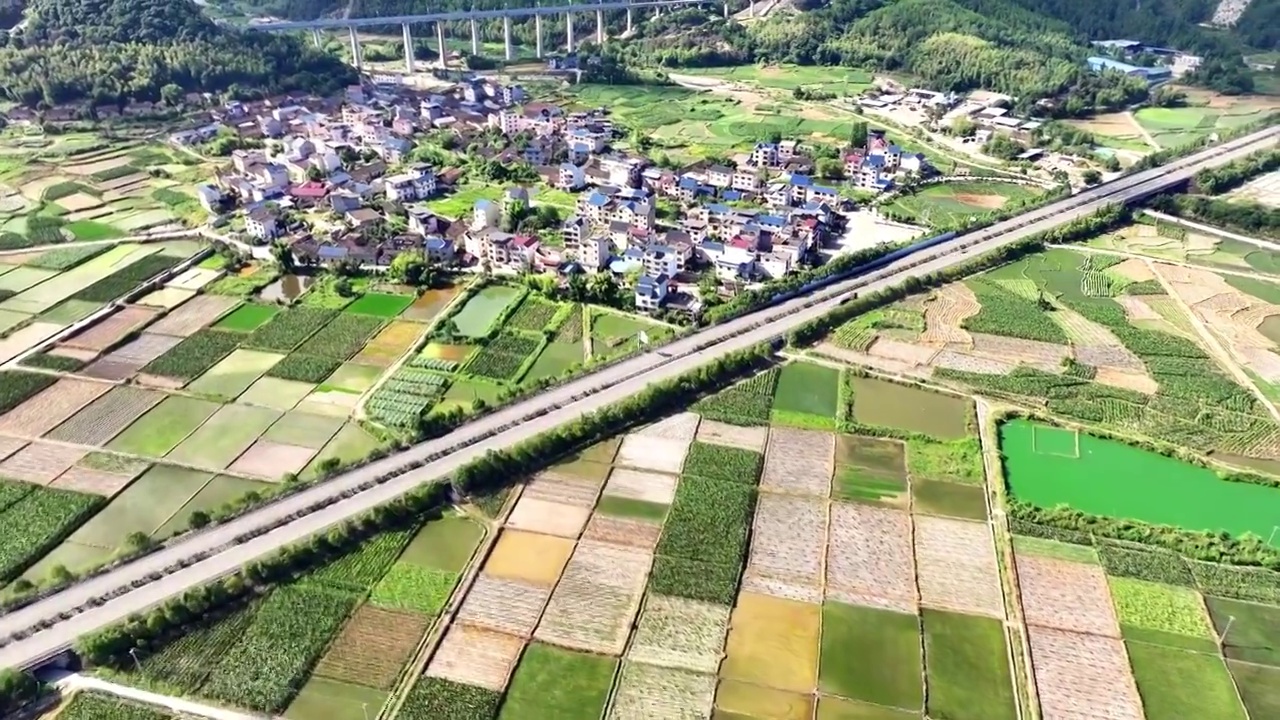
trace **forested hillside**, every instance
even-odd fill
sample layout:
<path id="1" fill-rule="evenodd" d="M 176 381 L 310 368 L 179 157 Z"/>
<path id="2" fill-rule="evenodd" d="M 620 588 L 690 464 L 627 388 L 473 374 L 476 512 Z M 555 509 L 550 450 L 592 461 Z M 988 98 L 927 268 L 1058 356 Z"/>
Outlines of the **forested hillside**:
<path id="1" fill-rule="evenodd" d="M 11 35 L 0 32 L 0 96 L 32 106 L 91 100 L 96 104 L 121 104 L 134 100 L 161 101 L 189 91 L 229 92 L 234 95 L 295 89 L 332 91 L 354 80 L 353 72 L 335 58 L 313 51 L 294 38 L 231 30 L 214 24 L 190 0 L 28 0 L 25 28 Z"/>

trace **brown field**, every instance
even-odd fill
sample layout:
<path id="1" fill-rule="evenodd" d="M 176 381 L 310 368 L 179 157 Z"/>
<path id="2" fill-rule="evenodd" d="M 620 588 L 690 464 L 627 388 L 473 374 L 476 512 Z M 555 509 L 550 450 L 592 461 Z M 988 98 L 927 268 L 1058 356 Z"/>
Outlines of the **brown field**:
<path id="1" fill-rule="evenodd" d="M 589 509 L 594 507 L 602 483 L 594 480 L 557 474 L 553 471 L 539 475 L 522 490 L 521 497 L 530 499 L 574 506 Z"/>
<path id="2" fill-rule="evenodd" d="M 615 460 L 616 465 L 672 474 L 678 474 L 681 470 L 691 441 L 646 436 L 633 433 L 626 436 L 623 440 Z"/>
<path id="3" fill-rule="evenodd" d="M 1042 715 L 1045 719 L 1098 717 L 1110 720 L 1143 720 L 1142 704 L 1134 681 L 1123 641 L 1116 639 L 1031 626 L 1028 631 L 1035 680 L 1040 700 Z"/>
<path id="4" fill-rule="evenodd" d="M 504 530 L 484 565 L 484 573 L 496 577 L 527 582 L 551 588 L 557 582 L 574 549 L 574 542 L 563 538 L 513 530 Z"/>
<path id="5" fill-rule="evenodd" d="M 92 446 L 99 446 L 108 441 L 165 397 L 163 393 L 127 386 L 117 386 L 49 433 L 48 438 Z"/>
<path id="6" fill-rule="evenodd" d="M 508 517 L 506 525 L 510 528 L 569 538 L 577 538 L 584 528 L 591 513 L 590 509 L 526 497 L 522 495 Z"/>
<path id="7" fill-rule="evenodd" d="M 233 472 L 273 481 L 280 479 L 285 473 L 299 473 L 316 453 L 315 449 L 294 445 L 285 444 L 259 439 L 247 450 L 239 456 L 229 468 Z"/>
<path id="8" fill-rule="evenodd" d="M 915 519 L 915 540 L 920 592 L 922 604 L 948 610 L 999 617 L 1005 616 L 993 541 L 987 524 L 932 516 L 920 516 Z"/>
<path id="9" fill-rule="evenodd" d="M 584 540 L 576 548 L 560 582 L 557 586 L 535 633 L 537 639 L 571 648 L 612 655 L 622 655 L 642 595 L 652 556 L 632 549 Z"/>
<path id="10" fill-rule="evenodd" d="M 836 454 L 840 464 L 849 465 L 899 473 L 906 475 L 906 445 L 900 440 L 866 436 L 841 434 L 836 437 Z"/>
<path id="11" fill-rule="evenodd" d="M 0 418 L 0 433 L 21 437 L 38 438 L 74 414 L 81 408 L 111 389 L 112 385 L 71 378 L 63 378 L 26 401 Z"/>
<path id="12" fill-rule="evenodd" d="M 820 641 L 821 605 L 800 602 L 745 592 L 740 594 L 732 614 L 726 647 L 726 657 L 720 672 L 722 677 L 795 692 L 811 693 L 816 685 Z"/>
<path id="13" fill-rule="evenodd" d="M 114 169 L 129 164 L 130 158 L 123 156 L 116 157 L 99 160 L 66 166 L 65 171 L 80 175 L 91 175 L 96 173 Z"/>
<path id="14" fill-rule="evenodd" d="M 458 611 L 457 622 L 507 633 L 526 638 L 531 637 L 551 592 L 551 589 L 530 583 L 497 578 L 482 572 L 476 579 Z"/>
<path id="15" fill-rule="evenodd" d="M 174 390 L 180 389 L 188 381 L 178 378 L 174 378 L 150 374 L 140 373 L 132 379 L 139 385 L 150 388 L 156 388 Z"/>
<path id="16" fill-rule="evenodd" d="M 593 515 L 582 537 L 586 540 L 590 540 L 637 549 L 647 553 L 653 552 L 661 536 L 662 527 L 660 523 L 639 519 L 614 517 L 598 514 Z"/>
<path id="17" fill-rule="evenodd" d="M 199 295 L 167 314 L 151 326 L 150 331 L 158 334 L 182 337 L 187 337 L 213 322 L 230 309 L 239 304 L 238 300 L 230 297 L 211 295 Z"/>
<path id="18" fill-rule="evenodd" d="M 503 692 L 526 641 L 518 637 L 472 627 L 455 625 L 448 630 L 427 667 L 426 675 L 486 688 L 499 692 Z"/>
<path id="19" fill-rule="evenodd" d="M 889 338 L 882 335 L 874 339 L 866 351 L 869 356 L 914 367 L 928 365 L 939 352 L 936 347 Z"/>
<path id="20" fill-rule="evenodd" d="M 627 655 L 629 660 L 708 673 L 715 673 L 721 661 L 723 647 L 729 623 L 730 609 L 722 605 L 681 598 L 649 595 L 642 610 L 636 632 Z"/>
<path id="21" fill-rule="evenodd" d="M 422 324 L 406 321 L 394 321 L 381 330 L 355 357 L 351 362 L 382 367 L 389 367 L 415 344 L 425 328 Z"/>
<path id="22" fill-rule="evenodd" d="M 768 427 L 745 427 L 704 419 L 698 427 L 697 440 L 708 443 L 746 449 L 763 453 L 766 444 L 768 433 Z"/>
<path id="23" fill-rule="evenodd" d="M 54 480 L 49 486 L 53 488 L 112 497 L 126 487 L 134 479 L 132 475 L 114 473 L 88 468 L 72 466 Z"/>
<path id="24" fill-rule="evenodd" d="M 711 716 L 714 699 L 716 679 L 714 675 L 673 668 L 660 667 L 644 663 L 624 662 L 611 707 L 607 715 L 608 720 L 686 720 L 705 719 Z"/>
<path id="25" fill-rule="evenodd" d="M 682 412 L 666 418 L 639 430 L 634 434 L 644 437 L 648 437 L 675 440 L 691 443 L 696 436 L 701 416 L 691 412 Z"/>
<path id="26" fill-rule="evenodd" d="M 760 485 L 760 489 L 828 497 L 834 468 L 835 436 L 831 433 L 778 427 L 771 430 Z"/>
<path id="27" fill-rule="evenodd" d="M 827 508 L 823 500 L 761 493 L 757 502 L 747 568 L 742 590 L 809 602 L 822 602 L 823 562 L 827 539 Z"/>
<path id="28" fill-rule="evenodd" d="M 63 345 L 75 348 L 98 351 L 104 351 L 152 321 L 159 314 L 154 309 L 137 306 L 129 306 L 95 323 L 85 330 L 62 342 Z"/>
<path id="29" fill-rule="evenodd" d="M 1093 380 L 1097 383 L 1151 395 L 1155 394 L 1158 389 L 1158 382 L 1145 373 L 1132 373 L 1105 367 L 1099 367 Z"/>
<path id="30" fill-rule="evenodd" d="M 402 667 L 412 654 L 429 626 L 432 619 L 418 614 L 384 609 L 365 604 L 356 610 L 315 668 L 314 674 L 318 676 L 384 690 L 391 689 L 399 675 Z"/>
<path id="31" fill-rule="evenodd" d="M 77 192 L 57 200 L 55 203 L 70 213 L 80 211 L 101 207 L 104 204 L 102 200 L 86 193 Z"/>
<path id="32" fill-rule="evenodd" d="M 1030 340 L 975 333 L 973 337 L 973 354 L 1001 361 L 1027 365 L 1049 372 L 1060 372 L 1063 359 L 1071 355 L 1071 349 L 1065 346 Z"/>
<path id="33" fill-rule="evenodd" d="M 1023 554 L 1017 554 L 1016 565 L 1023 609 L 1026 623 L 1061 630 L 1089 633 L 1117 638 L 1121 636 L 1104 572 L 1097 566 L 1052 559 Z"/>
<path id="34" fill-rule="evenodd" d="M 98 353 L 91 351 L 60 347 L 55 346 L 46 351 L 49 355 L 72 358 L 87 363 L 97 358 Z"/>
<path id="35" fill-rule="evenodd" d="M 0 476 L 46 486 L 86 455 L 88 450 L 54 443 L 35 442 L 27 446 L 0 463 Z"/>
<path id="36" fill-rule="evenodd" d="M 676 476 L 625 469 L 617 469 L 612 471 L 602 493 L 607 496 L 639 500 L 669 505 L 673 501 L 676 488 Z"/>
<path id="37" fill-rule="evenodd" d="M 87 367 L 83 372 L 88 377 L 117 381 L 128 379 L 142 367 L 165 353 L 181 341 L 180 337 L 148 333 L 143 333 L 136 339 L 106 355 Z"/>
<path id="38" fill-rule="evenodd" d="M 208 268 L 192 267 L 182 272 L 165 283 L 165 287 L 179 290 L 192 291 L 198 291 L 215 281 L 223 275 L 223 271 Z"/>
<path id="39" fill-rule="evenodd" d="M 826 586 L 827 599 L 915 613 L 917 605 L 916 576 L 911 544 L 911 519 L 905 512 L 886 508 L 857 504 L 833 503 L 831 507 Z"/>
<path id="40" fill-rule="evenodd" d="M 1155 277 L 1149 265 L 1144 260 L 1137 258 L 1129 258 L 1107 269 L 1105 272 L 1136 282 L 1140 282 L 1154 279 Z"/>
<path id="41" fill-rule="evenodd" d="M 941 346 L 956 343 L 967 347 L 971 346 L 972 341 L 968 332 L 962 329 L 963 321 L 981 311 L 981 307 L 973 292 L 962 283 L 950 283 L 937 290 L 930 298 L 925 307 L 925 320 L 926 328 L 920 337 L 921 342 Z"/>
<path id="42" fill-rule="evenodd" d="M 1003 206 L 1008 199 L 999 195 L 984 194 L 980 195 L 963 193 L 959 193 L 952 196 L 959 202 L 964 204 L 971 205 L 985 209 L 997 209 Z"/>
<path id="43" fill-rule="evenodd" d="M 1013 363 L 1001 361 L 984 356 L 978 356 L 966 351 L 943 350 L 934 357 L 932 363 L 933 367 L 979 373 L 1004 375 L 1013 372 L 1016 368 Z"/>
<path id="44" fill-rule="evenodd" d="M 730 680 L 720 682 L 716 693 L 715 704 L 717 709 L 735 717 L 740 715 L 746 717 L 768 718 L 772 720 L 811 720 L 814 716 L 815 696 L 811 693 L 793 693 Z M 818 715 L 822 720 L 826 720 L 825 715 Z"/>

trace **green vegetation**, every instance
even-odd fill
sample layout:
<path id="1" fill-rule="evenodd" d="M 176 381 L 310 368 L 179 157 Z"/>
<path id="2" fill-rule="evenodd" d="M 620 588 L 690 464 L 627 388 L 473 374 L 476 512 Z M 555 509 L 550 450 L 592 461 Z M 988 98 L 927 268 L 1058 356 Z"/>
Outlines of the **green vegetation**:
<path id="1" fill-rule="evenodd" d="M 900 195 L 884 206 L 884 210 L 890 217 L 905 222 L 915 223 L 937 228 L 953 228 L 970 222 L 976 216 L 985 216 L 993 211 L 1024 206 L 1041 198 L 1046 193 L 1042 188 L 994 180 L 990 181 L 956 182 L 941 183 L 923 186 L 915 191 Z"/>
<path id="2" fill-rule="evenodd" d="M 659 555 L 739 568 L 744 560 L 755 500 L 754 488 L 695 477 L 683 477 L 678 485 L 675 498 L 657 549 Z"/>
<path id="3" fill-rule="evenodd" d="M 596 505 L 595 511 L 600 514 L 621 517 L 628 517 L 663 522 L 669 509 L 666 504 L 613 496 L 603 496 Z"/>
<path id="4" fill-rule="evenodd" d="M 120 452 L 155 458 L 163 457 L 218 410 L 219 405 L 214 402 L 180 396 L 167 397 L 111 440 L 107 447 Z"/>
<path id="5" fill-rule="evenodd" d="M 718 565 L 659 555 L 655 559 L 648 586 L 650 592 L 661 595 L 681 597 L 729 606 L 733 605 L 737 596 L 739 578 L 741 571 L 740 566 Z"/>
<path id="6" fill-rule="evenodd" d="M 6 413 L 15 408 L 26 400 L 54 383 L 58 378 L 46 374 L 12 370 L 0 371 L 0 414 Z"/>
<path id="7" fill-rule="evenodd" d="M 250 348 L 279 352 L 291 352 L 337 315 L 334 311 L 300 306 L 288 309 L 278 314 L 251 334 L 245 344 Z"/>
<path id="8" fill-rule="evenodd" d="M 510 333 L 500 333 L 497 337 L 487 343 L 468 363 L 465 368 L 468 373 L 495 380 L 514 382 L 518 380 L 518 375 L 541 345 L 540 341 L 520 334 Z"/>
<path id="9" fill-rule="evenodd" d="M 84 245 L 59 248 L 53 249 L 43 253 L 38 257 L 25 263 L 26 266 L 62 272 L 75 267 L 106 251 L 108 245 Z"/>
<path id="10" fill-rule="evenodd" d="M 176 715 L 155 709 L 150 706 L 135 703 L 112 696 L 90 692 L 77 692 L 57 716 L 63 720 L 172 720 Z"/>
<path id="11" fill-rule="evenodd" d="M 194 693 L 201 687 L 214 667 L 224 659 L 225 655 L 241 638 L 253 622 L 259 604 L 251 604 L 236 610 L 229 615 L 201 624 L 187 631 L 180 637 L 153 654 L 142 655 L 141 674 L 146 680 L 157 681 L 185 692 Z"/>
<path id="12" fill-rule="evenodd" d="M 102 504 L 102 497 L 75 492 L 42 487 L 35 487 L 0 513 L 0 524 L 7 529 L 0 541 L 0 581 L 13 579 L 62 540 Z"/>
<path id="13" fill-rule="evenodd" d="M 1151 720 L 1179 720 L 1190 717 L 1212 718 L 1226 720 L 1246 720 L 1245 714 L 1223 659 L 1214 652 L 1208 653 L 1191 652 L 1138 642 L 1126 642 L 1129 658 L 1142 700 L 1145 717 Z"/>
<path id="14" fill-rule="evenodd" d="M 366 293 L 346 307 L 345 311 L 349 313 L 367 315 L 382 318 L 391 318 L 397 316 L 414 302 L 414 296 L 377 293 Z"/>
<path id="15" fill-rule="evenodd" d="M 374 587 L 369 601 L 380 607 L 413 611 L 431 615 L 439 613 L 447 602 L 458 579 L 457 573 L 422 567 L 408 562 L 395 562 L 381 580 Z"/>
<path id="16" fill-rule="evenodd" d="M 406 698 L 398 716 L 407 720 L 495 720 L 498 716 L 498 708 L 502 699 L 502 694 L 486 689 L 436 678 L 423 676 L 413 687 Z"/>
<path id="17" fill-rule="evenodd" d="M 924 694 L 919 619 L 914 615 L 827 601 L 823 606 L 822 649 L 819 676 L 819 689 L 827 693 L 903 709 L 915 709 L 923 706 Z"/>
<path id="18" fill-rule="evenodd" d="M 1280 712 L 1280 669 L 1271 667 L 1228 660 L 1228 666 L 1237 686 L 1241 698 L 1250 717 L 1255 718 L 1277 717 Z"/>
<path id="19" fill-rule="evenodd" d="M 928 514 L 985 521 L 987 517 L 987 508 L 984 488 L 968 485 L 942 481 L 922 479 L 912 479 L 911 486 L 915 511 Z"/>
<path id="20" fill-rule="evenodd" d="M 306 354 L 300 350 L 286 356 L 270 368 L 267 372 L 267 376 L 282 379 L 316 384 L 324 382 L 342 363 L 340 359 Z"/>
<path id="21" fill-rule="evenodd" d="M 307 580 L 355 592 L 362 592 L 371 589 L 389 570 L 410 539 L 412 530 L 380 532 L 310 575 Z"/>
<path id="22" fill-rule="evenodd" d="M 773 410 L 816 415 L 820 417 L 836 418 L 838 409 L 838 388 L 840 381 L 840 371 L 827 366 L 804 362 L 793 362 L 781 366 L 774 396 Z"/>
<path id="23" fill-rule="evenodd" d="M 143 373 L 163 376 L 186 380 L 192 380 L 201 375 L 237 348 L 242 338 L 239 334 L 222 330 L 204 329 L 188 337 L 142 368 Z"/>
<path id="24" fill-rule="evenodd" d="M 215 329 L 248 332 L 252 332 L 275 317 L 281 310 L 280 306 L 255 303 L 245 303 L 226 315 L 213 326 Z"/>
<path id="25" fill-rule="evenodd" d="M 142 258 L 72 294 L 69 299 L 103 303 L 110 302 L 125 295 L 134 290 L 143 282 L 177 265 L 182 258 L 160 253 Z"/>
<path id="26" fill-rule="evenodd" d="M 982 304 L 979 313 L 964 320 L 963 328 L 971 332 L 991 334 L 1064 345 L 1070 342 L 1061 327 L 1051 319 L 1041 304 L 1014 293 L 991 281 L 975 278 L 964 282 Z"/>
<path id="27" fill-rule="evenodd" d="M 834 499 L 866 503 L 905 506 L 904 498 L 908 485 L 905 473 L 899 474 L 888 473 L 856 466 L 837 465 L 832 482 L 832 495 Z"/>
<path id="28" fill-rule="evenodd" d="M 1011 720 L 1017 716 L 1016 706 L 1003 625 L 999 620 L 923 608 L 921 618 L 924 631 L 928 685 L 927 712 L 932 717 L 979 717 L 985 720 Z"/>
<path id="29" fill-rule="evenodd" d="M 945 440 L 960 440 L 970 436 L 968 423 L 972 410 L 972 403 L 969 399 L 877 378 L 857 377 L 852 379 L 853 395 L 853 420 L 862 424 L 886 427 L 918 433 Z"/>
<path id="30" fill-rule="evenodd" d="M 513 329 L 540 333 L 544 331 L 559 312 L 561 306 L 531 293 L 525 299 L 506 323 L 506 327 Z"/>
<path id="31" fill-rule="evenodd" d="M 1280 607 L 1207 596 L 1205 599 L 1215 630 L 1222 639 L 1223 653 L 1229 659 L 1270 666 L 1280 667 Z M 1226 630 L 1229 622 L 1230 630 Z"/>
<path id="32" fill-rule="evenodd" d="M 696 403 L 692 409 L 707 419 L 745 426 L 768 425 L 770 418 L 770 412 L 773 402 L 774 391 L 780 371 L 773 368 Z"/>
<path id="33" fill-rule="evenodd" d="M 935 479 L 977 485 L 983 484 L 984 469 L 980 444 L 976 438 L 971 438 L 943 443 L 926 439 L 920 436 L 915 436 L 907 440 L 907 458 L 908 470 L 913 478 Z"/>
<path id="34" fill-rule="evenodd" d="M 36 368 L 69 373 L 79 371 L 86 363 L 82 360 L 68 356 L 56 355 L 45 352 L 37 352 L 25 357 L 19 364 L 25 367 Z"/>
<path id="35" fill-rule="evenodd" d="M 383 320 L 378 317 L 345 313 L 340 313 L 316 332 L 297 349 L 300 353 L 343 361 L 349 358 L 362 348 L 367 341 L 382 327 Z"/>
<path id="36" fill-rule="evenodd" d="M 539 720 L 550 717 L 567 720 L 599 720 L 609 695 L 617 662 L 612 658 L 567 650 L 534 642 L 526 649 L 512 678 L 499 717 L 503 720 Z"/>
<path id="37" fill-rule="evenodd" d="M 708 479 L 754 486 L 758 483 L 763 464 L 763 457 L 760 453 L 750 450 L 700 442 L 695 442 L 690 445 L 683 469 L 684 474 Z"/>
<path id="38" fill-rule="evenodd" d="M 526 291 L 522 288 L 499 285 L 489 285 L 471 297 L 450 319 L 461 335 L 472 338 L 484 337 L 490 332 L 497 319 L 516 301 L 523 296 Z"/>

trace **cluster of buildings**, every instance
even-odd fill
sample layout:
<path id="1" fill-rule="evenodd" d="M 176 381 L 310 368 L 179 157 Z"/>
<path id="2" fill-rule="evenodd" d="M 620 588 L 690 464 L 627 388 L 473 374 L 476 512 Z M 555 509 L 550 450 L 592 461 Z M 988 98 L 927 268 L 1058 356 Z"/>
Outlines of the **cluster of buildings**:
<path id="1" fill-rule="evenodd" d="M 1154 84 L 1183 76 L 1198 69 L 1203 62 L 1203 57 L 1186 53 L 1173 49 L 1150 45 L 1134 40 L 1108 40 L 1093 42 L 1094 46 L 1102 49 L 1109 56 L 1094 56 L 1087 59 L 1088 67 L 1095 72 L 1117 71 L 1133 77 L 1137 77 Z M 1124 61 L 1143 57 L 1153 61 L 1145 66 Z"/>

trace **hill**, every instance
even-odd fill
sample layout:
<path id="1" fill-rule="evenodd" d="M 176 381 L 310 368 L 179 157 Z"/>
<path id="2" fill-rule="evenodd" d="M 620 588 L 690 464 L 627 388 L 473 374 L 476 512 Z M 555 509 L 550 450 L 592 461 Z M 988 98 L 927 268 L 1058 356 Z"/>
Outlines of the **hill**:
<path id="1" fill-rule="evenodd" d="M 293 90 L 331 92 L 354 80 L 354 72 L 335 58 L 319 53 L 294 38 L 238 30 L 217 25 L 189 0 L 29 0 L 25 8 L 26 25 L 12 34 L 0 33 L 0 75 L 7 79 L 0 86 L 0 97 L 31 106 L 52 105 L 88 100 L 98 105 L 123 104 L 133 100 L 170 101 L 188 91 L 212 92 L 238 96 Z"/>

